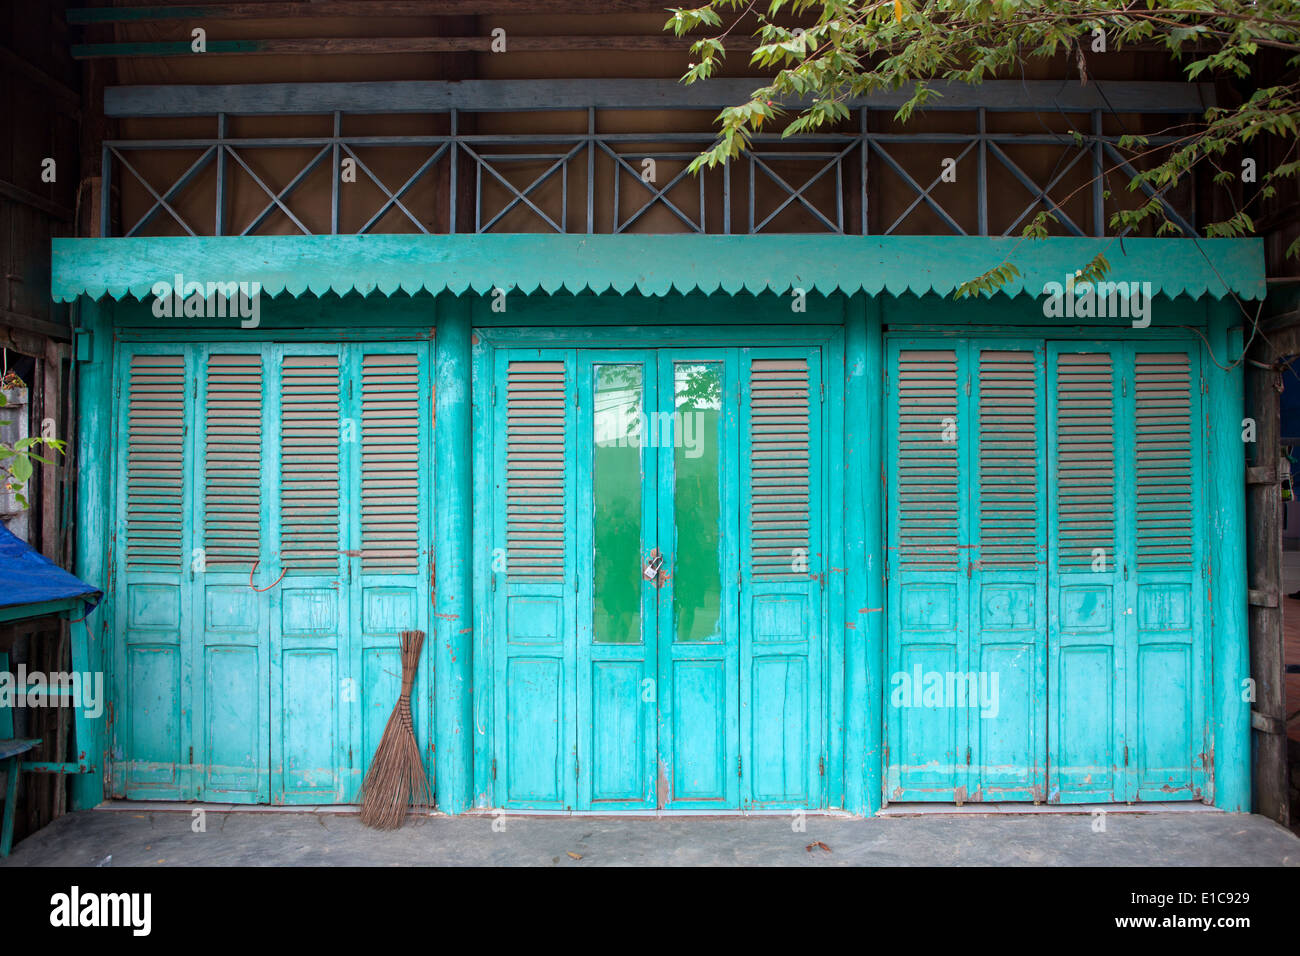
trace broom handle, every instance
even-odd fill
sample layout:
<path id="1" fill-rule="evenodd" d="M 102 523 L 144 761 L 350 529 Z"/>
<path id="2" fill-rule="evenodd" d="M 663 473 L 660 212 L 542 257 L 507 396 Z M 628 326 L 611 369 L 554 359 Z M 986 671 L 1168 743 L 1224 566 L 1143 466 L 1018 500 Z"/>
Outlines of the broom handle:
<path id="1" fill-rule="evenodd" d="M 402 684 L 397 706 L 400 719 L 406 730 L 413 732 L 413 724 L 410 705 L 410 695 L 416 675 L 425 632 L 417 630 L 401 632 Z"/>

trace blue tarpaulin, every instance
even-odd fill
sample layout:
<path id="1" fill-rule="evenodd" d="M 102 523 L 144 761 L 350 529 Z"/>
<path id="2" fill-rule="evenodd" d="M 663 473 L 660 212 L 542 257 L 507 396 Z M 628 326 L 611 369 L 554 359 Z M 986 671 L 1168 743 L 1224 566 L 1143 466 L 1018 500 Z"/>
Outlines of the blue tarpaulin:
<path id="1" fill-rule="evenodd" d="M 77 598 L 85 600 L 87 614 L 97 605 L 102 595 L 101 591 L 54 564 L 0 524 L 0 609 L 18 608 L 28 605 L 40 605 Z"/>

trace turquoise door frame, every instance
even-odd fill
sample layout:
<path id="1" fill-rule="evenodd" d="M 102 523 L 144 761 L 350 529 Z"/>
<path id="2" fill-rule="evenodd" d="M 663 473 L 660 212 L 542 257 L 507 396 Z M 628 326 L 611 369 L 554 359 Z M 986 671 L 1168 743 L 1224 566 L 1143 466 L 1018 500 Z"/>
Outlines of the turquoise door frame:
<path id="1" fill-rule="evenodd" d="M 843 722 L 842 633 L 829 625 L 843 607 L 843 540 L 826 527 L 843 494 L 838 441 L 824 441 L 842 426 L 842 332 L 836 327 L 808 328 L 480 329 L 475 350 L 476 462 L 493 464 L 476 477 L 476 538 L 480 564 L 476 686 L 495 688 L 476 700 L 477 806 L 622 810 L 816 807 L 843 805 L 842 751 L 831 744 Z M 751 409 L 746 369 L 792 355 L 806 356 L 810 407 L 810 547 L 798 549 L 796 575 L 753 564 L 763 551 L 757 524 L 748 519 L 723 536 L 722 625 L 729 638 L 697 643 L 675 641 L 674 561 L 680 531 L 674 511 L 674 467 L 686 461 L 662 447 L 645 463 L 643 516 L 668 560 L 664 585 L 657 590 L 657 611 L 646 629 L 645 649 L 589 644 L 593 572 L 576 555 L 592 543 L 590 450 L 584 447 L 594 405 L 591 369 L 605 364 L 637 365 L 658 381 L 645 389 L 646 413 L 672 416 L 682 408 L 674 383 L 683 368 L 719 365 L 723 371 L 721 432 L 726 436 L 722 461 L 721 518 L 729 522 L 750 514 L 742 502 L 758 469 L 773 465 L 748 461 L 763 412 Z M 579 436 L 568 452 L 576 462 L 569 507 L 576 510 L 563 581 L 522 584 L 493 572 L 493 562 L 508 540 L 504 514 L 490 504 L 501 491 L 492 475 L 506 474 L 504 420 L 510 360 L 525 374 L 549 365 L 557 376 L 562 368 L 573 410 L 564 427 Z M 566 669 L 612 654 L 626 671 L 658 656 L 657 676 L 637 671 L 658 702 L 657 758 L 623 796 L 600 799 L 590 780 L 600 771 L 599 728 L 578 720 L 571 760 L 550 733 L 573 713 L 589 715 L 600 700 L 589 666 L 578 668 L 574 689 L 560 687 Z M 511 599 L 523 610 L 530 599 L 516 588 L 535 590 L 571 622 L 547 639 L 505 640 L 502 622 Z M 675 762 L 698 770 L 708 764 L 698 790 L 674 793 Z M 710 744 L 680 727 L 718 726 L 721 736 Z M 787 706 L 800 712 L 791 726 L 768 726 Z M 520 619 L 510 634 L 537 634 L 540 624 Z M 620 723 L 625 728 L 641 726 L 645 716 L 626 713 Z M 643 738 L 632 748 L 653 755 L 655 744 Z M 620 347 L 647 338 L 657 349 Z M 529 701 L 538 701 L 537 721 L 523 718 L 534 709 Z M 557 612 L 548 609 L 543 618 L 551 629 Z M 527 734 L 544 732 L 545 740 L 527 741 Z M 504 749 L 518 754 L 518 763 L 503 757 Z M 522 780 L 538 781 L 531 792 Z"/>

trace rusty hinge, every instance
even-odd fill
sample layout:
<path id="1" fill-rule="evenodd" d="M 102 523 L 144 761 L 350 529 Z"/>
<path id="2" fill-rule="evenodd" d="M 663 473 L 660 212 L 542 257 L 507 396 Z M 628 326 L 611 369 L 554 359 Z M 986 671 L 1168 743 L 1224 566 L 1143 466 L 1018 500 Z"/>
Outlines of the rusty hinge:
<path id="1" fill-rule="evenodd" d="M 497 588 L 497 576 L 494 571 L 491 575 L 491 589 L 494 593 Z"/>
<path id="2" fill-rule="evenodd" d="M 496 780 L 497 776 L 497 760 L 494 756 L 491 761 L 491 775 L 493 780 Z"/>
<path id="3" fill-rule="evenodd" d="M 491 390 L 491 403 L 494 407 L 497 403 L 497 388 L 496 384 L 493 384 Z"/>
<path id="4" fill-rule="evenodd" d="M 575 758 L 575 778 L 580 778 L 580 762 Z"/>
<path id="5" fill-rule="evenodd" d="M 1129 746 L 1125 743 L 1123 753 L 1123 758 L 1124 766 L 1128 766 L 1129 762 Z"/>
<path id="6" fill-rule="evenodd" d="M 819 775 L 825 777 L 825 756 L 819 756 Z"/>
<path id="7" fill-rule="evenodd" d="M 188 763 L 193 766 L 194 760 L 194 750 L 193 745 L 190 745 L 188 749 Z"/>
<path id="8" fill-rule="evenodd" d="M 738 757 L 738 777 L 743 776 L 743 758 Z"/>
<path id="9" fill-rule="evenodd" d="M 972 756 L 971 746 L 966 747 L 966 757 L 965 761 L 968 766 L 971 764 Z"/>
<path id="10" fill-rule="evenodd" d="M 348 766 L 351 767 L 353 766 L 353 749 L 349 747 L 348 756 Z"/>
<path id="11" fill-rule="evenodd" d="M 824 382 L 819 384 L 820 400 L 823 404 L 825 401 L 825 389 Z"/>

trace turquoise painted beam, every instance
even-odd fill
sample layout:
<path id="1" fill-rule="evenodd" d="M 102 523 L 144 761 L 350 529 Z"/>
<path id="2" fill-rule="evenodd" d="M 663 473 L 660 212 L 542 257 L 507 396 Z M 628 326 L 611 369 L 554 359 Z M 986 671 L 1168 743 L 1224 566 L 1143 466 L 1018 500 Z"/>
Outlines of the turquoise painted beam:
<path id="1" fill-rule="evenodd" d="M 1208 552 L 1210 556 L 1212 694 L 1209 709 L 1212 733 L 1213 804 L 1221 809 L 1249 813 L 1251 806 L 1250 704 L 1245 698 L 1245 681 L 1250 677 L 1245 526 L 1244 453 L 1241 431 L 1244 408 L 1244 372 L 1240 363 L 1225 371 L 1220 365 L 1229 365 L 1243 352 L 1240 326 L 1241 312 L 1233 302 L 1210 304 L 1210 342 L 1219 364 L 1206 361 L 1209 459 L 1211 482 Z"/>
<path id="2" fill-rule="evenodd" d="M 863 459 L 864 482 L 862 486 L 865 542 L 865 602 L 862 617 L 865 670 L 864 705 L 866 709 L 864 747 L 865 779 L 863 814 L 872 815 L 881 808 L 884 785 L 883 727 L 886 675 L 885 563 L 886 559 L 885 508 L 885 438 L 883 381 L 880 372 L 886 365 L 881 301 L 873 299 L 866 311 L 864 366 L 868 373 L 865 418 L 866 443 Z"/>
<path id="3" fill-rule="evenodd" d="M 671 292 L 787 293 L 796 288 L 822 293 L 951 294 L 960 285 L 1010 260 L 1022 273 L 998 294 L 1041 296 L 1047 283 L 1060 283 L 1102 253 L 1112 265 L 1109 281 L 1150 282 L 1152 294 L 1261 299 L 1266 293 L 1261 239 L 1210 240 L 1055 238 L 1036 240 L 955 236 L 455 234 L 414 235 L 120 238 L 52 240 L 52 296 L 58 301 L 73 301 L 79 296 L 147 299 L 158 282 L 211 283 L 256 282 L 264 295 L 302 295 L 441 292 L 490 294 L 498 286 L 510 292 L 633 292 L 660 297 Z"/>
<path id="4" fill-rule="evenodd" d="M 472 807 L 473 773 L 473 598 L 473 545 L 471 346 L 470 300 L 445 296 L 438 299 L 435 345 L 435 493 L 434 528 L 435 540 L 434 629 L 435 695 L 435 762 L 436 796 L 439 809 L 452 815 Z"/>
<path id="5" fill-rule="evenodd" d="M 873 457 L 871 446 L 879 441 L 869 428 L 867 298 L 859 294 L 849 299 L 845 324 L 845 391 L 844 442 L 845 500 L 844 508 L 845 590 L 844 716 L 845 724 L 844 763 L 844 810 L 862 816 L 868 812 L 868 739 L 871 734 L 866 691 L 868 677 L 867 642 L 867 554 L 870 547 L 866 538 L 868 479 L 868 460 Z"/>
<path id="6" fill-rule="evenodd" d="M 0 608 L 0 622 L 22 620 L 54 614 L 61 614 L 85 602 L 75 598 L 71 598 L 21 605 Z"/>
<path id="7" fill-rule="evenodd" d="M 113 443 L 114 436 L 112 397 L 113 359 L 112 304 L 81 299 L 78 303 L 79 331 L 88 334 L 89 358 L 77 364 L 78 427 L 77 431 L 78 507 L 75 572 L 83 581 L 108 583 L 110 558 Z M 82 708 L 76 708 L 74 730 L 78 760 L 96 768 L 75 777 L 70 784 L 73 810 L 97 806 L 104 798 L 104 777 L 108 747 L 105 714 L 92 720 Z M 104 687 L 114 686 L 106 673 L 108 648 L 113 645 L 113 591 L 107 588 L 103 600 L 82 624 L 70 626 L 72 669 L 78 673 L 104 672 Z"/>

